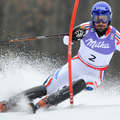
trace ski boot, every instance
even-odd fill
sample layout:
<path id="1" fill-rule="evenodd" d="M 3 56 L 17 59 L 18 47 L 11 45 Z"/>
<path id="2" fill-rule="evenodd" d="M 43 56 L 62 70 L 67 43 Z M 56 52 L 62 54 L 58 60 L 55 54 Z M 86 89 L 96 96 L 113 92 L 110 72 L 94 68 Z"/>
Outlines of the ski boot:
<path id="1" fill-rule="evenodd" d="M 0 112 L 7 112 L 9 107 L 8 108 L 8 103 L 6 101 L 2 101 L 1 103 L 0 101 Z"/>
<path id="2" fill-rule="evenodd" d="M 46 108 L 50 107 L 48 105 L 48 96 L 46 96 L 46 97 L 42 99 L 35 105 L 32 103 L 27 104 L 29 105 L 33 113 L 35 114 L 37 109 L 42 108 L 40 107 Z"/>

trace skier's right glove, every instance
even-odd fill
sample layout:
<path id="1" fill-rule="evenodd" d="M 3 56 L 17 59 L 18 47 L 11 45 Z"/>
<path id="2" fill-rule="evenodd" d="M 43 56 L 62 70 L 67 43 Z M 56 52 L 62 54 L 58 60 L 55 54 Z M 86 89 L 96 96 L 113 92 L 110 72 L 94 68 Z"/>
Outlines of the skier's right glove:
<path id="1" fill-rule="evenodd" d="M 74 41 L 76 41 L 80 40 L 85 37 L 86 33 L 86 30 L 84 26 L 77 26 L 75 29 L 74 27 L 72 39 L 72 45 Z M 64 35 L 63 42 L 66 46 L 67 44 L 68 46 L 69 40 L 69 36 L 66 35 L 65 37 Z"/>
<path id="2" fill-rule="evenodd" d="M 80 40 L 84 38 L 86 34 L 86 28 L 83 26 L 77 26 L 75 29 L 74 27 L 72 40 L 73 42 L 76 41 Z"/>

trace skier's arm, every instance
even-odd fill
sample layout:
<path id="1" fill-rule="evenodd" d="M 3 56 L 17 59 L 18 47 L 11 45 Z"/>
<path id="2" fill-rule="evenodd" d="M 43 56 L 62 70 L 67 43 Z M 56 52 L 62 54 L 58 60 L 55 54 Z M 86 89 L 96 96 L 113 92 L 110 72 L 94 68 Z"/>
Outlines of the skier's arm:
<path id="1" fill-rule="evenodd" d="M 115 42 L 116 50 L 120 51 L 120 32 L 118 31 L 116 31 L 115 38 Z"/>

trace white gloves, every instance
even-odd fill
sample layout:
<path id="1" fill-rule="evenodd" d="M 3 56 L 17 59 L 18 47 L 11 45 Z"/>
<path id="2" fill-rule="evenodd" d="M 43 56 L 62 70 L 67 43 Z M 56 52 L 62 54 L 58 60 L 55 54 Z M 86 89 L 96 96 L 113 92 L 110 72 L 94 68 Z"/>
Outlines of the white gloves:
<path id="1" fill-rule="evenodd" d="M 66 45 L 70 44 L 69 43 L 69 35 L 68 37 L 67 35 L 63 37 L 63 43 Z"/>

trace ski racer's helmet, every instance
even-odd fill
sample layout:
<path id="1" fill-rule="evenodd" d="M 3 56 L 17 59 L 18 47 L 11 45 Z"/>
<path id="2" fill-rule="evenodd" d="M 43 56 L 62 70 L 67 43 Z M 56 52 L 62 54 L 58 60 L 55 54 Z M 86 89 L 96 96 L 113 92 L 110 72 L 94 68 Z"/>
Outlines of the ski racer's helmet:
<path id="1" fill-rule="evenodd" d="M 110 5 L 108 3 L 101 1 L 99 2 L 98 2 L 95 4 L 94 5 L 92 8 L 91 15 L 93 24 L 94 23 L 99 23 L 101 21 L 104 23 L 109 23 L 109 25 L 112 19 L 112 11 Z"/>

